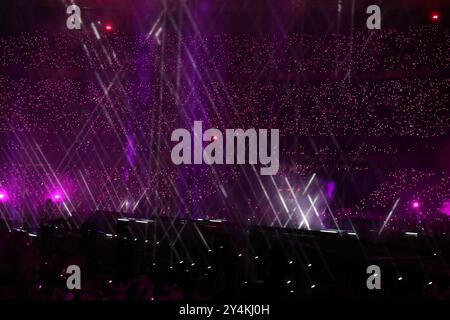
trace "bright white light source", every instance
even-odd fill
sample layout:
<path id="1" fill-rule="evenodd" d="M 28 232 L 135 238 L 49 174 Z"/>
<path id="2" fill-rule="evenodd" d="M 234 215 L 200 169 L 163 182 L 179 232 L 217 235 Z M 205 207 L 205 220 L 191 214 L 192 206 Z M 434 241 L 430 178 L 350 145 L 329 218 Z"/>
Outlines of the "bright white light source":
<path id="1" fill-rule="evenodd" d="M 327 233 L 339 234 L 338 233 L 338 231 L 336 230 L 320 230 L 320 232 Z"/>

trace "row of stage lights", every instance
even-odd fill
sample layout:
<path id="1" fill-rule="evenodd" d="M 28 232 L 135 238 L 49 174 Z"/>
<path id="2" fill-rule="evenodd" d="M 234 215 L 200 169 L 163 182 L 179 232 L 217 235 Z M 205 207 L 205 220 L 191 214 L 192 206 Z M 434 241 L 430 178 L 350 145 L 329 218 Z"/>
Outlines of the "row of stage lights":
<path id="1" fill-rule="evenodd" d="M 441 18 L 441 13 L 437 11 L 432 11 L 434 12 L 430 12 L 429 15 L 431 22 L 436 23 L 440 22 Z M 108 32 L 109 33 L 115 31 L 114 25 L 110 22 L 106 22 L 108 23 L 104 23 L 103 26 L 104 31 Z M 216 138 L 218 137 L 213 137 L 214 140 L 218 139 Z"/>
<path id="2" fill-rule="evenodd" d="M 63 198 L 62 194 L 57 192 L 52 194 L 51 194 L 49 198 L 52 202 L 57 203 L 62 202 Z M 9 198 L 6 192 L 4 191 L 0 191 L 0 202 L 4 203 L 7 202 L 8 202 Z M 415 200 L 411 202 L 411 207 L 415 209 L 419 209 L 420 207 L 420 203 L 416 200 Z M 126 202 L 124 203 L 128 204 L 128 202 Z"/>
<path id="3" fill-rule="evenodd" d="M 62 202 L 63 198 L 63 196 L 58 192 L 57 192 L 50 195 L 49 199 L 56 203 Z M 9 201 L 8 200 L 9 198 L 6 192 L 4 191 L 0 191 L 0 202 L 4 203 Z M 421 208 L 420 207 L 420 203 L 416 200 L 415 200 L 411 202 L 411 204 L 412 208 L 417 209 Z M 128 204 L 128 202 L 126 202 L 124 203 Z"/>
<path id="4" fill-rule="evenodd" d="M 63 201 L 63 197 L 61 193 L 57 192 L 50 195 L 48 199 L 55 203 L 58 203 Z M 0 191 L 0 201 L 1 203 L 5 203 L 9 201 L 9 197 L 6 191 Z"/>

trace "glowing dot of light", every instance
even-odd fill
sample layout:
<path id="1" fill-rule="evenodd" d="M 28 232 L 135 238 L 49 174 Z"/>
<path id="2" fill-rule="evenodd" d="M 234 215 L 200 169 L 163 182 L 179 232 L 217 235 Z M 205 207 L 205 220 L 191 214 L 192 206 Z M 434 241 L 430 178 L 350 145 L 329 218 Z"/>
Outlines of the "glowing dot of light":
<path id="1" fill-rule="evenodd" d="M 436 12 L 434 12 L 431 14 L 431 18 L 434 22 L 435 21 L 439 20 L 440 16 L 440 14 Z"/>

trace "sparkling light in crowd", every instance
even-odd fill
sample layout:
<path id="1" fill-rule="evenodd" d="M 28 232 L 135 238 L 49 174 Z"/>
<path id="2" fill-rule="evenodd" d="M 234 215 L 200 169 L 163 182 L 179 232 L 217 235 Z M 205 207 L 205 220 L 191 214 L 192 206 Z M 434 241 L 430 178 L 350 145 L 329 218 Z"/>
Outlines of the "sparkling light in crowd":
<path id="1" fill-rule="evenodd" d="M 440 213 L 441 212 L 445 214 L 450 217 L 450 201 L 445 201 L 440 209 Z"/>

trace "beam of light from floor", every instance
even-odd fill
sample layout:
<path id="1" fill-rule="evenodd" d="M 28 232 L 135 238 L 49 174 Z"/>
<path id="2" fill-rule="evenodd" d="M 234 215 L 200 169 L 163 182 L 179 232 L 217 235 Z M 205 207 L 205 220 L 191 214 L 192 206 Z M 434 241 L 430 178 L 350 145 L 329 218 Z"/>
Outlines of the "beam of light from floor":
<path id="1" fill-rule="evenodd" d="M 305 217 L 304 213 L 299 204 L 297 198 L 287 177 L 285 177 L 285 180 L 288 186 L 292 196 L 300 213 L 301 213 L 303 220 L 304 221 L 306 226 L 308 230 L 311 230 L 308 222 L 306 219 L 306 215 Z"/>
<path id="2" fill-rule="evenodd" d="M 339 231 L 339 234 L 341 234 L 341 228 L 340 228 L 337 220 L 333 213 L 328 201 L 322 190 L 320 190 L 319 193 L 323 200 L 326 206 L 329 213 L 330 214 L 335 225 L 337 230 Z"/>
<path id="3" fill-rule="evenodd" d="M 381 234 L 389 221 L 398 204 L 400 200 L 400 196 L 395 202 L 389 213 L 383 223 L 383 224 L 378 233 L 378 236 L 381 235 Z"/>
<path id="4" fill-rule="evenodd" d="M 316 175 L 316 173 L 314 173 L 311 177 L 306 186 L 302 194 L 303 195 L 305 195 L 310 186 L 314 179 Z"/>
<path id="5" fill-rule="evenodd" d="M 266 189 L 259 176 L 259 175 L 256 170 L 254 165 L 252 163 L 252 168 L 257 179 L 263 191 L 265 196 L 268 201 L 274 215 L 280 226 L 281 225 L 282 225 L 280 220 L 275 209 L 271 200 Z"/>

